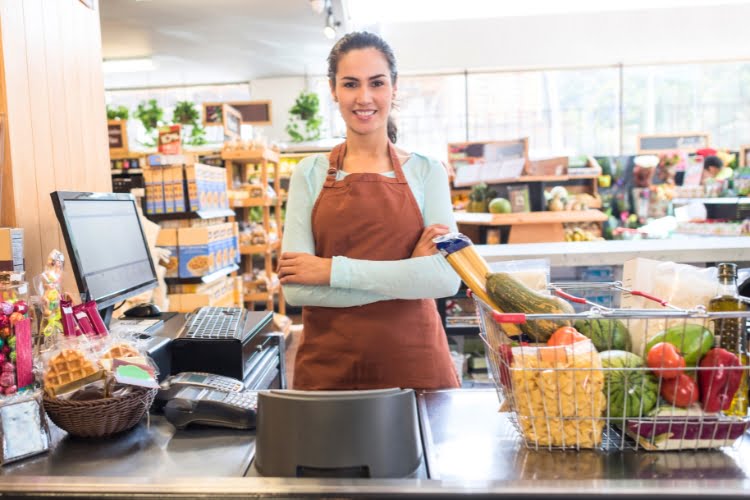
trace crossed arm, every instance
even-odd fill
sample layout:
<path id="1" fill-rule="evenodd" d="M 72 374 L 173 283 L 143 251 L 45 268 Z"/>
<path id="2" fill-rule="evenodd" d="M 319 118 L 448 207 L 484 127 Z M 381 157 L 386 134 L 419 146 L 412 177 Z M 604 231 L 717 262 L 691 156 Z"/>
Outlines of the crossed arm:
<path id="1" fill-rule="evenodd" d="M 293 305 L 303 305 L 333 307 L 347 307 L 363 305 L 383 300 L 400 299 L 437 298 L 455 294 L 461 281 L 443 257 L 436 253 L 432 237 L 456 230 L 452 214 L 447 176 L 443 168 L 430 168 L 424 182 L 423 216 L 426 227 L 410 258 L 396 261 L 373 261 L 336 256 L 331 259 L 315 257 L 311 223 L 311 211 L 320 189 L 311 182 L 309 175 L 311 164 L 302 162 L 295 169 L 291 180 L 281 257 L 279 261 L 279 273 L 287 301 Z"/>

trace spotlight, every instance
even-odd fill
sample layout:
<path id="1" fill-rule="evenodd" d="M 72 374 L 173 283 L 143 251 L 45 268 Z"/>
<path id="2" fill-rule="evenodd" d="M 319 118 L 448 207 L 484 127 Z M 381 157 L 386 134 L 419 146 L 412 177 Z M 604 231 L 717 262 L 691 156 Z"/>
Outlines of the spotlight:
<path id="1" fill-rule="evenodd" d="M 326 24 L 323 31 L 326 38 L 330 39 L 334 39 L 336 35 L 336 30 L 341 24 L 340 22 L 335 20 L 332 8 L 329 2 L 327 11 Z"/>

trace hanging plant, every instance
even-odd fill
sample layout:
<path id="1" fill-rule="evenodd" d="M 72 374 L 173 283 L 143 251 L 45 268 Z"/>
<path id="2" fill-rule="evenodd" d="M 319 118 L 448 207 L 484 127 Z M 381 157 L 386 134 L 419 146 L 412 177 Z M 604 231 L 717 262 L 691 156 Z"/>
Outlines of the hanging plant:
<path id="1" fill-rule="evenodd" d="M 300 142 L 320 139 L 321 131 L 322 117 L 318 114 L 320 105 L 319 98 L 316 93 L 302 91 L 297 98 L 294 105 L 289 111 L 290 116 L 286 130 L 293 142 Z"/>
<path id="2" fill-rule="evenodd" d="M 178 101 L 175 106 L 172 119 L 173 123 L 187 125 L 196 125 L 200 119 L 200 113 L 196 108 L 194 103 L 190 101 Z"/>
<path id="3" fill-rule="evenodd" d="M 115 108 L 107 105 L 106 110 L 108 120 L 129 120 L 129 111 L 127 107 L 123 105 L 121 105 Z"/>
<path id="4" fill-rule="evenodd" d="M 207 143 L 206 136 L 206 131 L 202 126 L 200 122 L 200 113 L 193 102 L 189 101 L 178 101 L 175 106 L 172 119 L 173 123 L 185 125 L 186 133 L 189 126 L 189 133 L 183 134 L 183 144 L 197 146 L 202 145 Z"/>
<path id="5" fill-rule="evenodd" d="M 150 133 L 158 127 L 163 124 L 163 117 L 164 113 L 163 109 L 159 107 L 156 99 L 151 99 L 147 102 L 142 102 L 138 105 L 134 115 L 136 119 L 140 120 L 146 130 L 147 133 Z"/>

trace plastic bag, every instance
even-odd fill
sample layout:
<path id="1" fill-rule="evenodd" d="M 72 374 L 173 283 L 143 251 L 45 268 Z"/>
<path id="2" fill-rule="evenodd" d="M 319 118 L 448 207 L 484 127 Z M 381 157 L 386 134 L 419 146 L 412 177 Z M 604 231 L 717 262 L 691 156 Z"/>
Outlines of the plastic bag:
<path id="1" fill-rule="evenodd" d="M 529 288 L 537 292 L 548 293 L 547 287 L 550 281 L 550 264 L 548 259 L 528 259 L 524 260 L 518 260 L 489 263 L 490 272 L 502 272 L 510 274 Z"/>
<path id="2" fill-rule="evenodd" d="M 637 258 L 625 262 L 623 272 L 623 283 L 626 288 L 651 294 L 679 308 L 693 309 L 699 306 L 707 307 L 710 300 L 717 294 L 718 288 L 717 269 L 713 267 L 707 268 L 699 268 L 691 265 Z M 672 320 L 662 319 L 637 319 L 630 321 L 629 328 L 633 352 L 643 356 L 645 346 L 651 338 L 661 331 L 674 326 L 685 324 L 685 320 L 681 318 Z M 664 309 L 659 303 L 645 298 L 623 293 L 621 307 L 625 309 Z M 703 324 L 702 319 L 686 320 L 690 323 Z"/>

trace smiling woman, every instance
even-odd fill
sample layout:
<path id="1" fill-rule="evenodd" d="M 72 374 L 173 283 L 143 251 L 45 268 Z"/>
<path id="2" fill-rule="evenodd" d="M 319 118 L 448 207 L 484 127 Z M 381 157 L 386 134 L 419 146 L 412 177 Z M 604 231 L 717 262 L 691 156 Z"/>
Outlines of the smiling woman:
<path id="1" fill-rule="evenodd" d="M 457 293 L 459 278 L 437 251 L 431 239 L 456 229 L 452 213 L 447 174 L 439 162 L 395 148 L 396 129 L 389 116 L 397 90 L 396 60 L 390 48 L 378 35 L 362 32 L 345 35 L 334 47 L 328 57 L 330 90 L 347 128 L 346 142 L 334 148 L 329 157 L 318 155 L 304 159 L 295 169 L 291 178 L 279 272 L 288 303 L 303 306 L 303 334 L 295 361 L 294 384 L 297 389 L 370 389 L 392 387 L 432 389 L 458 387 L 458 381 L 434 299 Z"/>

